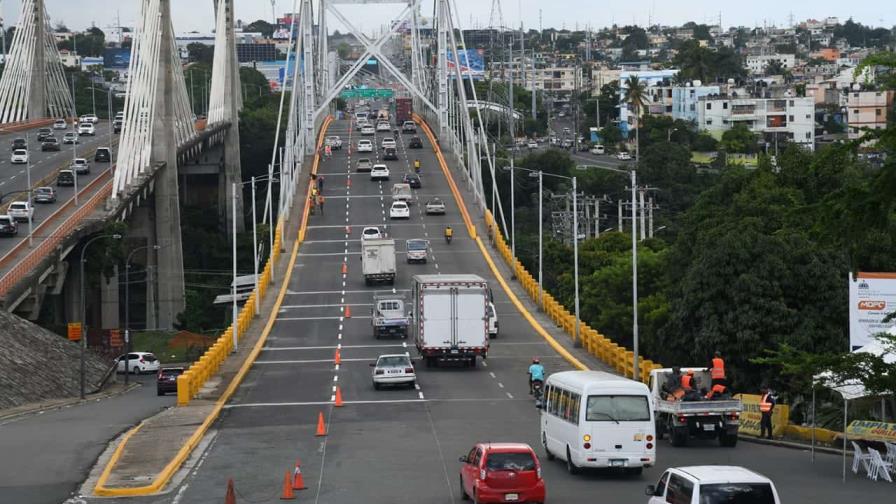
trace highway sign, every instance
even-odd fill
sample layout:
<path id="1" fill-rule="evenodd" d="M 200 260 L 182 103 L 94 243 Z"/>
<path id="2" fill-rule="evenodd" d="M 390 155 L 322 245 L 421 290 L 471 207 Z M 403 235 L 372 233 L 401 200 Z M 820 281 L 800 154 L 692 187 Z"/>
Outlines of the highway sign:
<path id="1" fill-rule="evenodd" d="M 350 89 L 344 90 L 340 93 L 340 97 L 344 99 L 362 98 L 366 99 L 381 98 L 390 98 L 394 96 L 394 92 L 392 89 L 384 88 L 366 88 L 362 89 Z"/>

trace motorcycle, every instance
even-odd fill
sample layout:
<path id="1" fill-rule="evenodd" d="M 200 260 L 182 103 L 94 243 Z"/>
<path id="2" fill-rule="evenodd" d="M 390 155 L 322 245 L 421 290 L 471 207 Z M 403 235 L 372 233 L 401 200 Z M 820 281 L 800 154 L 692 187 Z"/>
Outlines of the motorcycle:
<path id="1" fill-rule="evenodd" d="M 532 386 L 533 392 L 533 396 L 535 400 L 536 408 L 542 404 L 543 394 L 543 381 L 539 380 L 534 381 Z"/>
<path id="2" fill-rule="evenodd" d="M 450 245 L 450 244 L 452 240 L 452 236 L 450 235 L 445 235 L 445 237 L 446 243 Z"/>

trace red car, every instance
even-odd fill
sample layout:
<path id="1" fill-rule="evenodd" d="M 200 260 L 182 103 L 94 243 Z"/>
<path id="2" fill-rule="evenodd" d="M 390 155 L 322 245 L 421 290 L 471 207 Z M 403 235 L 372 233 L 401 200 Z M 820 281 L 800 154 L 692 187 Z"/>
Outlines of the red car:
<path id="1" fill-rule="evenodd" d="M 523 443 L 478 443 L 467 455 L 460 458 L 461 466 L 460 475 L 461 493 L 464 500 L 473 499 L 475 503 L 543 503 L 547 495 L 539 461 L 531 446 Z"/>

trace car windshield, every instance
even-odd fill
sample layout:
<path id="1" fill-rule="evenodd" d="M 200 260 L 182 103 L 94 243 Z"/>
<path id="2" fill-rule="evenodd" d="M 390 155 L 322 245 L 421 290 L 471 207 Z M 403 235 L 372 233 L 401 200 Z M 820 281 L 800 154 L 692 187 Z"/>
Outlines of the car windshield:
<path id="1" fill-rule="evenodd" d="M 613 421 L 617 422 L 628 421 L 650 421 L 650 414 L 647 396 L 639 395 L 592 395 L 588 397 L 586 415 L 586 421 Z"/>
<path id="2" fill-rule="evenodd" d="M 725 484 L 712 484 L 700 486 L 700 504 L 775 504 L 774 494 L 769 483 L 727 483 Z"/>
<path id="3" fill-rule="evenodd" d="M 531 454 L 527 452 L 499 453 L 489 453 L 486 462 L 486 466 L 488 470 L 495 471 L 509 470 L 516 471 L 528 471 L 535 470 L 536 466 L 535 462 Z"/>
<path id="4" fill-rule="evenodd" d="M 422 250 L 426 250 L 427 246 L 425 240 L 412 240 L 407 242 L 407 246 L 409 250 L 413 250 L 415 251 Z"/>
<path id="5" fill-rule="evenodd" d="M 409 359 L 405 356 L 385 356 L 379 358 L 377 362 L 377 367 L 389 367 L 410 366 Z"/>

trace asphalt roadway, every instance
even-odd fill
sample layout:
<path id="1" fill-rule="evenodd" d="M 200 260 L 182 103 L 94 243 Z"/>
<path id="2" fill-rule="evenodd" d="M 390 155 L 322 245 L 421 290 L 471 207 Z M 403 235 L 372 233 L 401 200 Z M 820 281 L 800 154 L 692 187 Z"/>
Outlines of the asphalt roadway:
<path id="1" fill-rule="evenodd" d="M 568 476 L 562 463 L 545 461 L 539 442 L 539 413 L 527 392 L 526 369 L 533 355 L 541 357 L 549 373 L 569 369 L 569 365 L 550 349 L 509 302 L 465 230 L 459 212 L 430 147 L 408 153 L 406 135 L 399 140 L 400 161 L 389 161 L 392 179 L 382 184 L 354 171 L 355 160 L 368 154 L 348 156 L 345 148 L 321 165 L 326 201 L 324 215 L 311 215 L 308 232 L 275 324 L 263 352 L 214 427 L 215 436 L 194 469 L 164 495 L 129 499 L 130 503 L 212 504 L 223 502 L 228 477 L 234 479 L 238 503 L 278 503 L 285 471 L 291 473 L 298 458 L 308 490 L 298 491 L 298 501 L 331 504 L 459 503 L 457 459 L 477 441 L 518 441 L 530 443 L 542 457 L 549 503 L 646 503 L 644 488 L 670 466 L 705 464 L 732 464 L 748 466 L 773 478 L 785 503 L 838 504 L 859 499 L 864 503 L 892 502 L 896 487 L 849 475 L 846 485 L 840 482 L 840 458 L 821 454 L 812 466 L 807 452 L 741 442 L 735 449 L 722 449 L 714 443 L 699 443 L 692 447 L 671 448 L 664 440 L 658 450 L 659 467 L 647 469 L 642 477 L 623 476 L 612 472 L 590 472 L 580 476 Z M 492 283 L 502 333 L 492 344 L 488 359 L 475 368 L 428 368 L 419 364 L 417 388 L 373 390 L 369 364 L 381 353 L 417 353 L 410 341 L 373 339 L 369 316 L 374 287 L 366 287 L 360 272 L 360 230 L 364 225 L 378 225 L 397 241 L 398 273 L 395 289 L 405 291 L 415 273 L 476 273 Z M 420 203 L 433 196 L 441 197 L 449 209 L 444 216 L 423 216 L 421 204 L 414 204 L 409 221 L 392 222 L 387 218 L 391 184 L 410 171 L 414 157 L 421 158 L 423 187 L 415 191 Z M 404 239 L 425 237 L 432 241 L 428 264 L 405 264 Z M 346 121 L 337 121 L 328 133 L 342 136 L 345 145 L 356 144 L 358 137 Z M 314 437 L 319 412 L 326 417 L 328 436 Z M 456 229 L 454 241 L 448 246 L 441 236 L 446 223 Z M 338 408 L 332 405 L 335 386 L 339 386 L 346 406 Z M 334 352 L 341 345 L 341 365 L 333 365 Z M 85 498 L 77 502 L 108 503 L 111 499 Z M 342 305 L 351 306 L 351 318 L 342 318 Z M 346 277 L 342 273 L 343 261 L 349 266 Z"/>
<path id="2" fill-rule="evenodd" d="M 103 146 L 109 147 L 109 121 L 100 121 L 96 125 L 96 136 L 81 136 L 77 145 L 61 145 L 60 151 L 41 152 L 40 144 L 36 139 L 37 129 L 29 130 L 27 135 L 31 165 L 30 170 L 32 187 L 37 187 L 39 181 L 59 170 L 71 166 L 73 155 L 73 147 L 77 149 L 77 157 L 86 157 L 91 166 L 91 173 L 77 176 L 77 182 L 79 190 L 88 184 L 100 173 L 109 167 L 110 163 L 94 163 L 93 154 L 96 148 Z M 15 138 L 26 138 L 25 131 L 0 134 L 0 147 L 10 150 L 0 153 L 0 195 L 8 195 L 12 197 L 15 192 L 28 190 L 26 167 L 24 164 L 11 164 L 9 155 L 11 151 L 9 147 Z M 50 185 L 56 189 L 58 202 L 50 204 L 36 204 L 32 224 L 35 229 L 48 217 L 66 202 L 74 197 L 74 187 L 57 187 L 54 180 Z M 13 237 L 0 237 L 0 259 L 20 242 L 28 238 L 28 222 L 20 222 L 18 235 Z M 64 133 L 72 130 L 70 125 L 69 130 L 53 130 L 53 134 L 61 144 Z M 118 135 L 113 135 L 113 158 L 115 157 Z M 41 237 L 50 234 L 52 229 L 45 229 L 40 232 Z M 4 196 L 4 202 L 9 200 Z"/>

